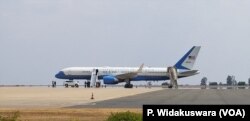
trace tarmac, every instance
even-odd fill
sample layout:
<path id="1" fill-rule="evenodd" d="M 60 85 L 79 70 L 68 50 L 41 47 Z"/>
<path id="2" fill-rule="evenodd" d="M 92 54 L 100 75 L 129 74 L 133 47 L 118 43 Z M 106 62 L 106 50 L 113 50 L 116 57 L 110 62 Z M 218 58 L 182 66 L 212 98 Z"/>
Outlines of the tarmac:
<path id="1" fill-rule="evenodd" d="M 147 93 L 130 96 L 114 99 L 103 101 L 92 103 L 88 105 L 79 105 L 68 107 L 69 108 L 141 108 L 145 104 L 172 104 L 170 105 L 179 104 L 191 104 L 195 105 L 200 104 L 221 104 L 225 105 L 230 104 L 250 104 L 250 89 L 163 89 L 165 90 L 161 90 Z"/>
<path id="2" fill-rule="evenodd" d="M 122 87 L 93 88 L 88 89 L 83 87 L 77 88 L 67 88 L 59 87 L 55 88 L 43 87 L 0 87 L 0 109 L 5 109 L 36 108 L 100 108 L 141 108 L 145 104 L 250 104 L 250 89 L 208 89 L 190 88 L 168 89 L 159 87 L 155 87 L 149 88 L 141 87 L 130 89 L 125 89 Z M 93 93 L 93 100 L 92 98 Z"/>

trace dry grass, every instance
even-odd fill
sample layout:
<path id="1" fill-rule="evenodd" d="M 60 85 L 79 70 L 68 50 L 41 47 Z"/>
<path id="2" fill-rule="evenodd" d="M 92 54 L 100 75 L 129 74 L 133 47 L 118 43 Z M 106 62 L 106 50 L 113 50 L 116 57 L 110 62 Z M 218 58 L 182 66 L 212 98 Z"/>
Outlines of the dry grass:
<path id="1" fill-rule="evenodd" d="M 141 113 L 143 109 L 135 108 L 130 109 L 126 108 L 104 108 L 100 109 L 96 108 L 95 109 L 91 108 L 75 109 L 69 109 L 61 108 L 55 109 L 57 108 L 53 109 L 17 109 L 19 110 L 13 109 L 0 109 L 0 115 L 4 116 L 12 114 L 17 111 L 21 112 L 20 113 L 20 118 L 17 119 L 20 119 L 22 121 L 104 121 L 111 113 L 112 112 L 124 112 L 128 111 L 132 112 Z"/>

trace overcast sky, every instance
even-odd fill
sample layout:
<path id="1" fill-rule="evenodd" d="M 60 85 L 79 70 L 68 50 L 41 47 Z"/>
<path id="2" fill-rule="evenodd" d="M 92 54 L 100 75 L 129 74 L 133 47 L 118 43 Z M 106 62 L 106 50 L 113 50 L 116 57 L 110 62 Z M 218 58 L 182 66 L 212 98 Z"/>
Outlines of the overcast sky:
<path id="1" fill-rule="evenodd" d="M 201 73 L 196 76 L 180 79 L 179 83 L 184 84 L 199 84 L 202 77 L 205 76 L 211 81 L 226 82 L 226 78 L 228 74 L 232 74 L 236 76 L 236 80 L 241 81 L 247 81 L 250 76 L 250 0 L 0 0 L 0 84 L 49 84 L 52 80 L 56 80 L 54 76 L 60 69 L 72 66 L 128 66 L 137 67 L 143 63 L 147 66 L 166 67 L 174 65 L 193 45 L 201 45 L 202 47 L 194 69 L 199 69 Z"/>

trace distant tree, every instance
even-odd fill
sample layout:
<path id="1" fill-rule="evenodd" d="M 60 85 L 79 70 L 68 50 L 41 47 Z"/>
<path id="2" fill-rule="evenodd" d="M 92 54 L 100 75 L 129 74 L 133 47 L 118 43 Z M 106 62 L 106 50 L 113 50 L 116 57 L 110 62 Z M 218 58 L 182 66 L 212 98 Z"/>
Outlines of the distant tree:
<path id="1" fill-rule="evenodd" d="M 221 87 L 222 83 L 222 82 L 220 82 L 219 84 Z"/>
<path id="2" fill-rule="evenodd" d="M 245 82 L 241 81 L 239 81 L 238 84 L 240 86 L 245 86 L 247 84 Z"/>
<path id="3" fill-rule="evenodd" d="M 217 86 L 219 84 L 216 82 L 210 82 L 209 85 L 212 86 Z"/>
<path id="4" fill-rule="evenodd" d="M 233 77 L 229 75 L 228 74 L 227 81 L 227 85 L 232 85 L 233 83 Z"/>
<path id="5" fill-rule="evenodd" d="M 209 82 L 209 88 L 212 89 L 217 89 L 218 87 L 218 83 L 216 82 Z"/>
<path id="6" fill-rule="evenodd" d="M 207 85 L 207 77 L 203 77 L 201 81 L 201 84 L 199 85 Z"/>

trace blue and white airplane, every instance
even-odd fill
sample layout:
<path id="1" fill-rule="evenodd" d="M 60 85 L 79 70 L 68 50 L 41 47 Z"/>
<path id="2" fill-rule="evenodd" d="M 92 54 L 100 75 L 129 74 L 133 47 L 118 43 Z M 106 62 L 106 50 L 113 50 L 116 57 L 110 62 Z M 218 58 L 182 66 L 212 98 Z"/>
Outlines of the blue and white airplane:
<path id="1" fill-rule="evenodd" d="M 85 67 L 71 67 L 63 69 L 56 74 L 55 77 L 59 79 L 65 79 L 69 80 L 80 79 L 84 79 L 90 81 L 103 80 L 104 84 L 117 84 L 121 82 L 126 82 L 125 87 L 126 88 L 131 88 L 134 86 L 129 82 L 134 81 L 149 81 L 151 80 L 156 81 L 160 81 L 171 80 L 170 87 L 174 86 L 177 88 L 178 84 L 177 83 L 177 79 L 180 78 L 192 76 L 197 74 L 200 72 L 197 70 L 192 70 L 192 68 L 195 62 L 201 47 L 199 46 L 193 46 L 174 66 L 166 68 L 167 67 L 158 68 L 160 67 L 142 67 L 145 65 L 143 64 L 139 67 Z"/>

